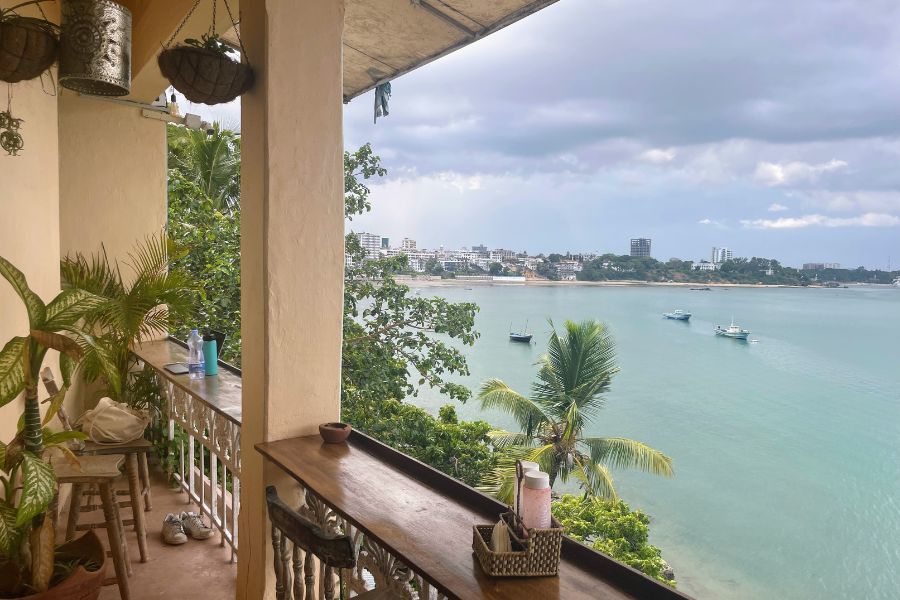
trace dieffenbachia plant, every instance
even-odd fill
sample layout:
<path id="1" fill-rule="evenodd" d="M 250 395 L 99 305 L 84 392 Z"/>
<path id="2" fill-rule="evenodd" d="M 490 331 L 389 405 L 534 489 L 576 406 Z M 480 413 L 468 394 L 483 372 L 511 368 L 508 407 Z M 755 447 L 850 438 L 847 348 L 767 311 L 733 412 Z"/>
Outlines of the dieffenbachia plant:
<path id="1" fill-rule="evenodd" d="M 24 392 L 24 403 L 16 436 L 8 443 L 0 442 L 0 574 L 0 597 L 48 589 L 53 571 L 55 542 L 53 518 L 46 511 L 56 495 L 56 481 L 52 466 L 44 455 L 46 449 L 58 448 L 68 460 L 78 463 L 65 444 L 70 440 L 85 437 L 80 432 L 66 431 L 54 433 L 46 427 L 62 405 L 77 367 L 88 356 L 104 369 L 104 375 L 111 386 L 119 386 L 119 374 L 111 362 L 109 349 L 84 324 L 86 315 L 102 307 L 103 298 L 79 289 L 64 290 L 46 305 L 28 285 L 24 273 L 0 256 L 0 272 L 23 302 L 28 318 L 28 333 L 11 338 L 0 352 L 0 409 L 14 401 Z M 60 391 L 46 400 L 47 408 L 42 418 L 38 395 L 39 374 L 44 360 L 50 350 L 58 352 L 63 385 Z"/>

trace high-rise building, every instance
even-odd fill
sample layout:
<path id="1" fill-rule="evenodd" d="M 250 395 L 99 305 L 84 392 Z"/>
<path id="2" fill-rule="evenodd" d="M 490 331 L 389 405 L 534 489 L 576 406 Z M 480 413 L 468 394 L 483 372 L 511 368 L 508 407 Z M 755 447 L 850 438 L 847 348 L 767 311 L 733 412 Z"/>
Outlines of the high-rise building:
<path id="1" fill-rule="evenodd" d="M 380 235 L 363 232 L 356 234 L 361 246 L 365 250 L 368 257 L 371 258 L 376 258 L 380 255 L 380 251 L 382 247 L 382 238 Z"/>
<path id="2" fill-rule="evenodd" d="M 479 245 L 473 245 L 471 249 L 473 253 L 474 252 L 484 253 L 488 252 L 488 248 L 485 245 L 481 244 Z"/>
<path id="3" fill-rule="evenodd" d="M 409 251 L 417 249 L 417 242 L 413 239 L 407 238 L 403 238 L 401 244 L 401 250 Z"/>
<path id="4" fill-rule="evenodd" d="M 713 246 L 711 254 L 711 262 L 714 264 L 719 264 L 732 259 L 732 251 L 728 248 L 723 247 L 719 248 Z"/>
<path id="5" fill-rule="evenodd" d="M 651 239 L 647 238 L 635 238 L 630 240 L 630 255 L 633 257 L 651 257 Z"/>

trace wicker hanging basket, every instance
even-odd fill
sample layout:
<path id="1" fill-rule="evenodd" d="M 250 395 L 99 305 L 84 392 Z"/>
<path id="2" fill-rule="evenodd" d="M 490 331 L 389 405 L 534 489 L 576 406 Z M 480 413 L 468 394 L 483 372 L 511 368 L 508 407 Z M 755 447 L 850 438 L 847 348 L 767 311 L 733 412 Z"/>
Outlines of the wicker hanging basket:
<path id="1" fill-rule="evenodd" d="M 224 54 L 208 49 L 182 45 L 163 50 L 159 56 L 158 63 L 162 73 L 175 89 L 182 93 L 189 101 L 210 105 L 229 102 L 250 89 L 254 80 L 253 72 L 249 64 L 238 62 Z"/>
<path id="2" fill-rule="evenodd" d="M 46 20 L 28 17 L 14 16 L 0 22 L 0 81 L 14 83 L 37 78 L 56 61 L 59 49 L 59 43 L 54 26 Z"/>

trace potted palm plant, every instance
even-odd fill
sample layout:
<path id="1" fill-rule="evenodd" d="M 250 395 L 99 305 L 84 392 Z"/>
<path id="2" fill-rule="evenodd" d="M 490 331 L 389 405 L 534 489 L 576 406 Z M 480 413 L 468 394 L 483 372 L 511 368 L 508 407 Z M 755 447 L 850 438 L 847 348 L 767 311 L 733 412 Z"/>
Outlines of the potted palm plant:
<path id="1" fill-rule="evenodd" d="M 170 322 L 186 320 L 192 316 L 196 291 L 194 285 L 182 272 L 170 269 L 171 262 L 184 255 L 187 251 L 174 245 L 164 234 L 149 237 L 137 245 L 122 265 L 109 259 L 104 248 L 97 253 L 89 255 L 77 253 L 68 256 L 61 261 L 61 272 L 64 288 L 84 290 L 105 301 L 85 314 L 86 325 L 110 352 L 106 359 L 112 362 L 117 375 L 111 382 L 96 354 L 85 357 L 82 372 L 87 382 L 102 380 L 104 384 L 103 394 L 141 410 L 149 409 L 145 394 L 133 375 L 137 370 L 137 359 L 131 351 L 132 346 L 167 334 Z"/>
<path id="2" fill-rule="evenodd" d="M 8 341 L 0 352 L 0 407 L 7 405 L 24 393 L 24 403 L 17 434 L 9 443 L 0 442 L 0 542 L 0 598 L 96 598 L 102 583 L 106 557 L 96 535 L 90 532 L 72 544 L 56 547 L 53 511 L 49 510 L 56 496 L 56 482 L 53 468 L 47 457 L 49 450 L 59 451 L 70 461 L 78 461 L 64 443 L 84 436 L 77 431 L 52 432 L 47 425 L 62 406 L 74 373 L 88 359 L 102 369 L 112 386 L 118 387 L 119 379 L 108 350 L 85 325 L 84 316 L 105 303 L 104 299 L 81 289 L 64 290 L 47 304 L 28 286 L 24 273 L 0 256 L 0 272 L 23 302 L 28 318 L 28 330 Z M 52 351 L 58 352 L 63 389 L 45 401 L 48 405 L 42 418 L 38 395 L 39 372 L 46 357 Z"/>

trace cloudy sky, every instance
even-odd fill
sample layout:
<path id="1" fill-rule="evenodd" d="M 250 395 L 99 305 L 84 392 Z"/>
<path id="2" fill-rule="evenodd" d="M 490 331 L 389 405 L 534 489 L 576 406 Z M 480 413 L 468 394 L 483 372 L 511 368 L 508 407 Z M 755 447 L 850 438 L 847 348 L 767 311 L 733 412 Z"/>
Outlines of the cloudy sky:
<path id="1" fill-rule="evenodd" d="M 659 0 L 564 0 L 482 41 L 393 82 L 390 116 L 372 125 L 372 93 L 355 100 L 345 110 L 345 139 L 348 150 L 370 140 L 390 174 L 373 188 L 374 213 L 353 221 L 353 227 L 393 238 L 414 237 L 422 247 L 486 245 L 528 251 L 593 251 L 627 253 L 629 237 L 652 237 L 654 257 L 706 258 L 710 246 L 729 246 L 736 255 L 775 257 L 790 265 L 815 260 L 884 268 L 890 255 L 900 265 L 900 5 L 896 1 L 762 0 L 675 2 Z"/>

